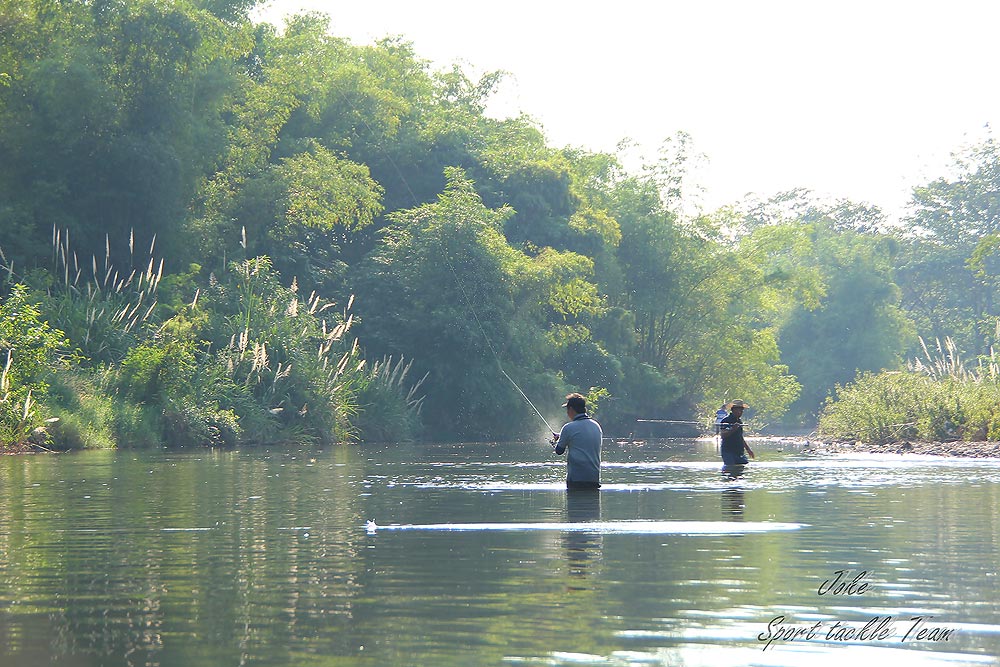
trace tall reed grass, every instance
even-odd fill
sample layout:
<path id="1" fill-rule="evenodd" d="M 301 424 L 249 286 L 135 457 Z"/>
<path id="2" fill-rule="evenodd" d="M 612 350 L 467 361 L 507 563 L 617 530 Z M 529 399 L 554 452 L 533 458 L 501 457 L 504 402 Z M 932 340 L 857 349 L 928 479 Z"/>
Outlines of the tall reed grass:
<path id="1" fill-rule="evenodd" d="M 220 276 L 211 275 L 195 288 L 196 274 L 186 274 L 183 282 L 195 291 L 185 303 L 170 295 L 170 309 L 158 308 L 165 261 L 155 256 L 156 237 L 139 253 L 134 235 L 130 235 L 126 270 L 114 267 L 109 238 L 105 238 L 105 255 L 81 261 L 73 250 L 67 230 L 52 229 L 52 265 L 47 276 L 36 275 L 35 296 L 42 301 L 41 316 L 67 334 L 66 346 L 76 351 L 75 368 L 65 371 L 46 413 L 58 415 L 62 427 L 55 431 L 66 447 L 121 445 L 228 445 L 246 443 L 344 442 L 357 439 L 408 438 L 417 432 L 422 399 L 416 395 L 422 381 L 408 385 L 409 363 L 390 358 L 368 365 L 354 335 L 353 297 L 342 307 L 316 294 L 300 295 L 296 280 L 284 285 L 266 256 L 231 263 Z M 37 390 L 12 391 L 17 354 L 0 357 L 0 406 L 10 418 L 4 422 L 22 434 L 39 421 Z"/>
<path id="2" fill-rule="evenodd" d="M 129 236 L 129 265 L 122 269 L 116 268 L 111 261 L 110 240 L 106 235 L 104 256 L 100 261 L 95 255 L 81 262 L 71 246 L 69 231 L 52 228 L 52 273 L 56 282 L 48 287 L 45 314 L 50 324 L 64 332 L 81 353 L 81 360 L 84 365 L 120 362 L 129 350 L 148 334 L 141 327 L 150 323 L 158 303 L 157 296 L 164 269 L 164 260 L 155 256 L 155 234 L 146 253 L 136 254 L 134 231 Z"/>
<path id="3" fill-rule="evenodd" d="M 429 373 L 411 383 L 409 376 L 414 361 L 386 356 L 370 365 L 362 381 L 358 397 L 359 413 L 357 420 L 359 431 L 365 440 L 380 442 L 397 442 L 414 440 L 419 436 L 421 428 L 420 417 L 425 397 L 419 392 Z"/>

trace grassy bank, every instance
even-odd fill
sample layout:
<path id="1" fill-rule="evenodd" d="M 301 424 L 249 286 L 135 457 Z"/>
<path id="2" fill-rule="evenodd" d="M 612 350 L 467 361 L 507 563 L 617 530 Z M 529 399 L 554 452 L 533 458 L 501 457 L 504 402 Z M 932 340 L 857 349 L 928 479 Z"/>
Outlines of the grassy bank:
<path id="1" fill-rule="evenodd" d="M 18 277 L 9 270 L 7 283 L 0 283 L 0 450 L 173 446 L 231 446 L 251 444 L 342 443 L 370 437 L 398 440 L 412 439 L 420 428 L 421 398 L 408 376 L 409 365 L 396 358 L 368 364 L 353 330 L 352 297 L 346 305 L 299 294 L 294 281 L 286 286 L 265 256 L 230 263 L 226 273 L 205 275 L 196 264 L 185 274 L 163 280 L 162 263 L 150 253 L 118 271 L 107 258 L 80 263 L 62 234 L 53 233 L 53 268 Z"/>

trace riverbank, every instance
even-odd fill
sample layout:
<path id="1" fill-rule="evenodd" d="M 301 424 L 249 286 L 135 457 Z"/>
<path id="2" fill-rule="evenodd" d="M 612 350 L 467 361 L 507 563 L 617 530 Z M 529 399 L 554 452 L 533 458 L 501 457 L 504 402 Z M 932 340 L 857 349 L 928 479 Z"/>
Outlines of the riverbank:
<path id="1" fill-rule="evenodd" d="M 783 449 L 794 449 L 802 453 L 819 455 L 852 453 L 912 455 L 973 458 L 1000 458 L 1000 442 L 921 442 L 901 441 L 883 444 L 843 441 L 826 441 L 797 436 L 755 436 L 746 438 L 750 443 L 761 442 L 780 443 Z M 38 453 L 60 453 L 65 450 L 54 450 L 28 442 L 13 446 L 0 448 L 0 455 L 14 455 Z"/>
<path id="2" fill-rule="evenodd" d="M 857 453 L 915 455 L 930 455 L 946 457 L 981 458 L 1000 458 L 1000 442 L 966 442 L 962 441 L 946 442 L 922 442 L 900 441 L 883 444 L 843 441 L 824 441 L 804 439 L 801 446 L 804 453 Z"/>
<path id="3" fill-rule="evenodd" d="M 61 453 L 71 450 L 65 449 L 53 449 L 37 444 L 26 442 L 8 446 L 0 446 L 0 455 L 17 455 L 43 453 Z"/>

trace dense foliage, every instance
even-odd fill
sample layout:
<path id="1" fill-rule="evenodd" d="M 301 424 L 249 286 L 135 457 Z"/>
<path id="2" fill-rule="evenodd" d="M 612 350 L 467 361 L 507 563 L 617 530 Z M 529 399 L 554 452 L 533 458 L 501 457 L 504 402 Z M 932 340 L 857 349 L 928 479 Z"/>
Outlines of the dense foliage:
<path id="1" fill-rule="evenodd" d="M 4 267 L 1 412 L 3 444 L 23 442 L 50 419 L 44 438 L 64 446 L 406 439 L 421 436 L 492 439 L 531 435 L 545 428 L 520 392 L 534 399 L 554 427 L 562 394 L 577 389 L 597 398 L 607 431 L 627 434 L 640 419 L 699 421 L 726 400 L 739 396 L 753 404 L 758 420 L 811 428 L 826 397 L 838 387 L 841 401 L 919 354 L 917 335 L 950 335 L 972 357 L 986 355 L 996 340 L 999 156 L 992 139 L 965 155 L 959 177 L 916 188 L 911 225 L 888 231 L 878 209 L 791 192 L 697 216 L 686 213 L 690 137 L 680 134 L 666 142 L 656 163 L 629 174 L 614 156 L 551 146 L 531 118 L 490 118 L 485 107 L 502 74 L 470 80 L 460 68 L 436 72 L 400 39 L 360 47 L 330 34 L 326 16 L 292 16 L 282 29 L 249 21 L 253 0 L 97 0 L 86 3 L 0 0 L 0 263 Z"/>
<path id="2" fill-rule="evenodd" d="M 823 436 L 874 443 L 884 443 L 909 439 L 944 442 L 960 440 L 969 441 L 1000 440 L 1000 416 L 997 412 L 997 398 L 1000 393 L 1000 383 L 995 366 L 988 375 L 970 374 L 954 374 L 938 377 L 918 371 L 883 372 L 878 374 L 865 373 L 849 385 L 839 389 L 820 419 L 819 428 Z"/>

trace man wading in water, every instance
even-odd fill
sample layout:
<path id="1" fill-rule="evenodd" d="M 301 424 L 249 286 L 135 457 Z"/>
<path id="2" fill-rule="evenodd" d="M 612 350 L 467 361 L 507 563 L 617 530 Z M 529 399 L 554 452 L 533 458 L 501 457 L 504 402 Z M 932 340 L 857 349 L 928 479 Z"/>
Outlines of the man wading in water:
<path id="1" fill-rule="evenodd" d="M 586 400 L 580 393 L 572 393 L 567 396 L 564 404 L 569 422 L 563 426 L 559 434 L 555 434 L 552 441 L 555 453 L 560 455 L 567 451 L 567 474 L 566 481 L 568 489 L 600 489 L 601 446 L 603 437 L 601 426 L 586 413 Z"/>
<path id="2" fill-rule="evenodd" d="M 744 455 L 744 449 L 751 458 L 755 458 L 754 453 L 746 443 L 743 432 L 743 425 L 741 418 L 747 405 L 741 400 L 734 400 L 730 405 L 730 414 L 719 423 L 721 438 L 721 454 L 725 465 L 744 465 L 748 463 L 748 459 Z"/>

